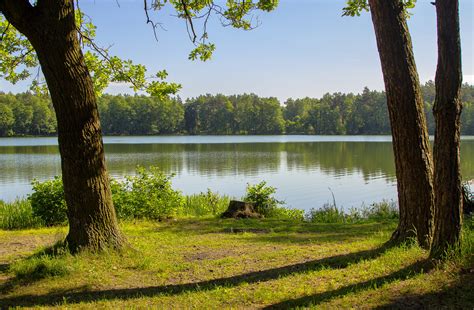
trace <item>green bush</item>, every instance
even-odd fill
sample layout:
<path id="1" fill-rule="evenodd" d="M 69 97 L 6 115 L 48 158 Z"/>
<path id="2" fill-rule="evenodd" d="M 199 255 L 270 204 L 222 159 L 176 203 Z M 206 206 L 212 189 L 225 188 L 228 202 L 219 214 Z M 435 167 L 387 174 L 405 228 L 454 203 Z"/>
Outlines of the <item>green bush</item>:
<path id="1" fill-rule="evenodd" d="M 119 218 L 133 218 L 162 219 L 175 216 L 181 212 L 184 203 L 184 199 L 179 191 L 176 191 L 171 188 L 171 176 L 167 176 L 160 171 L 157 167 L 152 167 L 148 170 L 138 166 L 135 176 L 127 176 L 124 181 L 118 181 L 111 178 L 111 188 L 115 207 Z M 46 226 L 67 224 L 67 209 L 64 194 L 63 184 L 60 177 L 56 176 L 54 179 L 41 182 L 37 181 L 33 181 L 33 193 L 27 198 L 31 203 L 34 216 L 40 217 Z"/>
<path id="2" fill-rule="evenodd" d="M 208 189 L 207 192 L 186 196 L 186 199 L 183 210 L 183 215 L 188 216 L 206 216 L 211 215 L 215 216 L 224 212 L 227 208 L 231 199 L 227 196 L 222 196 L 217 193 L 215 193 Z"/>
<path id="3" fill-rule="evenodd" d="M 242 198 L 246 202 L 253 203 L 257 212 L 267 217 L 271 217 L 273 211 L 285 202 L 280 201 L 273 197 L 276 192 L 276 188 L 271 186 L 267 186 L 267 182 L 263 181 L 259 183 L 254 185 L 247 184 L 246 195 Z"/>
<path id="4" fill-rule="evenodd" d="M 135 176 L 127 176 L 124 181 L 113 181 L 111 186 L 113 195 L 114 203 L 119 217 L 124 218 L 132 218 L 163 219 L 173 217 L 181 213 L 184 203 L 184 199 L 181 192 L 172 189 L 171 182 L 172 175 L 167 176 L 156 167 L 150 167 L 148 171 L 142 167 L 138 167 Z"/>
<path id="5" fill-rule="evenodd" d="M 253 203 L 257 212 L 268 218 L 288 219 L 297 220 L 304 220 L 304 211 L 297 209 L 292 209 L 283 207 L 284 201 L 280 201 L 273 197 L 276 192 L 276 187 L 268 186 L 266 182 L 263 181 L 259 183 L 254 185 L 247 184 L 246 195 L 242 198 L 246 202 Z"/>
<path id="6" fill-rule="evenodd" d="M 29 201 L 30 201 L 34 215 L 42 219 L 45 225 L 49 226 L 66 224 L 67 220 L 67 210 L 62 181 L 60 177 L 57 176 L 53 179 L 42 182 L 35 180 L 32 183 L 33 193 L 27 197 Z"/>
<path id="7" fill-rule="evenodd" d="M 43 221 L 38 217 L 34 215 L 30 202 L 27 200 L 17 200 L 11 203 L 6 203 L 0 200 L 0 229 L 20 229 L 38 227 L 44 225 Z"/>

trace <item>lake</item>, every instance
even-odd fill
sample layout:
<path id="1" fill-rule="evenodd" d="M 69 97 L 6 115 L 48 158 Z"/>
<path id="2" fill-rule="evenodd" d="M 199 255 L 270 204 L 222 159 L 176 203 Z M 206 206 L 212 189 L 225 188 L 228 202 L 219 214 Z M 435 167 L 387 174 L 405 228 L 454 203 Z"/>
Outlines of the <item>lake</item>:
<path id="1" fill-rule="evenodd" d="M 264 180 L 277 189 L 277 198 L 286 201 L 287 206 L 308 210 L 332 201 L 333 192 L 338 207 L 349 208 L 384 200 L 396 200 L 396 183 L 391 140 L 390 136 L 152 136 L 142 137 L 104 137 L 107 163 L 110 175 L 119 178 L 134 173 L 136 166 L 158 166 L 166 173 L 175 175 L 173 182 L 174 187 L 187 194 L 205 191 L 209 188 L 222 194 L 240 197 L 244 194 L 247 183 L 254 184 Z M 31 181 L 35 179 L 44 180 L 60 174 L 60 162 L 56 138 L 0 138 L 0 200 L 11 201 L 19 197 L 24 197 L 31 192 Z M 474 136 L 462 138 L 461 153 L 463 180 L 474 180 Z"/>

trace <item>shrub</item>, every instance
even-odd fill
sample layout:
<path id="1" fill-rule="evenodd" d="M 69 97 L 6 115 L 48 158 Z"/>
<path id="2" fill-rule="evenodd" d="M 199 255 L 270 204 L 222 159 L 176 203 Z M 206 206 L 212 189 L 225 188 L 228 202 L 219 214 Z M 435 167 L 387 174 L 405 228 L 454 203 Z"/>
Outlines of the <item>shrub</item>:
<path id="1" fill-rule="evenodd" d="M 118 181 L 111 178 L 111 188 L 115 207 L 117 212 L 117 216 L 121 218 L 134 218 L 163 219 L 177 215 L 182 209 L 184 200 L 180 192 L 176 191 L 171 188 L 171 176 L 167 176 L 156 167 L 152 167 L 148 170 L 138 166 L 135 176 L 127 176 L 124 181 Z M 34 215 L 40 218 L 48 226 L 65 224 L 67 221 L 67 209 L 64 194 L 63 184 L 60 177 L 56 176 L 54 179 L 41 182 L 37 181 L 33 181 L 33 193 L 27 198 L 31 203 Z"/>
<path id="2" fill-rule="evenodd" d="M 271 186 L 267 186 L 267 182 L 263 181 L 259 183 L 254 185 L 247 184 L 246 194 L 243 199 L 246 202 L 253 203 L 255 208 L 257 212 L 267 217 L 271 217 L 272 211 L 285 202 L 280 201 L 273 197 L 276 191 L 276 188 Z"/>
<path id="3" fill-rule="evenodd" d="M 229 205 L 230 199 L 228 196 L 222 196 L 217 193 L 213 193 L 209 188 L 206 193 L 202 192 L 197 194 L 186 196 L 186 199 L 183 210 L 183 215 L 192 216 L 204 216 L 211 215 L 215 216 L 224 212 Z"/>
<path id="4" fill-rule="evenodd" d="M 246 195 L 242 198 L 246 202 L 253 203 L 254 206 L 257 212 L 268 218 L 286 219 L 297 220 L 304 220 L 304 211 L 297 209 L 292 209 L 283 207 L 284 201 L 280 201 L 273 197 L 276 192 L 276 188 L 271 186 L 267 186 L 267 182 L 263 181 L 259 183 L 254 185 L 247 184 Z"/>
<path id="5" fill-rule="evenodd" d="M 60 225 L 67 223 L 67 210 L 62 181 L 60 177 L 56 176 L 54 179 L 41 182 L 35 179 L 32 183 L 33 193 L 28 196 L 34 215 L 42 219 L 47 226 Z"/>
<path id="6" fill-rule="evenodd" d="M 44 225 L 43 221 L 38 217 L 34 215 L 30 202 L 27 200 L 17 200 L 11 203 L 6 203 L 0 200 L 0 229 L 18 229 L 31 228 L 40 226 Z"/>
<path id="7" fill-rule="evenodd" d="M 112 181 L 112 188 L 114 203 L 119 217 L 128 218 L 164 219 L 175 216 L 181 212 L 184 204 L 184 199 L 181 192 L 172 189 L 171 183 L 171 179 L 173 175 L 167 176 L 156 167 L 150 167 L 148 171 L 142 167 L 138 167 L 135 176 L 127 176 L 124 181 Z"/>

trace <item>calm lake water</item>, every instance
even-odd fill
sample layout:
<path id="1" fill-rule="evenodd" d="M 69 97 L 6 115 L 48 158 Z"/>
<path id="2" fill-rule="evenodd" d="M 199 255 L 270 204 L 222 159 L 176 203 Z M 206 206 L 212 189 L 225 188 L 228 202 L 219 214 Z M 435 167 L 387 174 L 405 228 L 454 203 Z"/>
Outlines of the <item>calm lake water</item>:
<path id="1" fill-rule="evenodd" d="M 173 183 L 175 187 L 188 194 L 205 191 L 209 188 L 222 194 L 240 197 L 244 194 L 247 182 L 252 184 L 265 180 L 271 185 L 277 187 L 277 198 L 284 200 L 288 206 L 307 210 L 314 207 L 319 207 L 332 200 L 331 190 L 334 193 L 337 205 L 345 208 L 356 207 L 385 199 L 396 200 L 396 183 L 391 138 L 387 136 L 162 136 L 158 137 L 104 137 L 108 169 L 111 175 L 118 178 L 133 174 L 137 165 L 148 166 L 152 165 L 157 166 L 167 173 L 174 173 Z M 31 180 L 35 179 L 44 180 L 60 174 L 60 161 L 56 138 L 0 138 L 0 200 L 11 201 L 18 197 L 24 197 L 31 192 Z M 463 137 L 461 155 L 463 180 L 474 180 L 474 137 Z"/>

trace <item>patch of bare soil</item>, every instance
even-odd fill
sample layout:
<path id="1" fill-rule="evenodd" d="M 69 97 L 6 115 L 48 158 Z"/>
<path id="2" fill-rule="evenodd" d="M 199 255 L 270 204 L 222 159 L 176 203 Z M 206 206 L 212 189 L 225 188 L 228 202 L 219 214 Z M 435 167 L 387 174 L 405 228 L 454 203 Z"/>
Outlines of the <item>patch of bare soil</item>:
<path id="1" fill-rule="evenodd" d="M 11 261 L 25 256 L 29 254 L 39 248 L 47 246 L 52 245 L 62 237 L 54 235 L 48 234 L 42 235 L 28 235 L 18 236 L 16 235 L 11 237 L 7 236 L 0 238 L 0 265 L 2 264 L 11 263 Z M 2 270 L 0 267 L 0 273 Z"/>
<path id="2" fill-rule="evenodd" d="M 184 254 L 184 259 L 187 261 L 195 261 L 210 260 L 214 260 L 221 259 L 226 257 L 239 255 L 239 252 L 235 250 L 227 249 L 229 248 L 223 249 L 216 249 L 202 248 L 194 246 L 194 251 L 195 252 L 191 253 Z"/>

